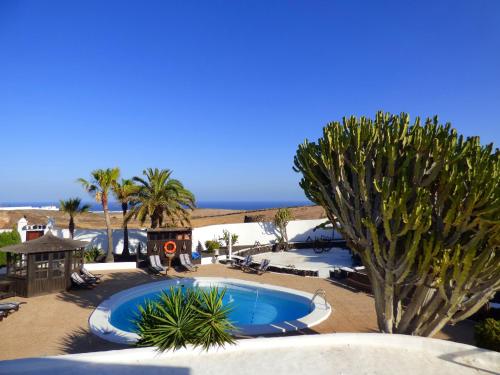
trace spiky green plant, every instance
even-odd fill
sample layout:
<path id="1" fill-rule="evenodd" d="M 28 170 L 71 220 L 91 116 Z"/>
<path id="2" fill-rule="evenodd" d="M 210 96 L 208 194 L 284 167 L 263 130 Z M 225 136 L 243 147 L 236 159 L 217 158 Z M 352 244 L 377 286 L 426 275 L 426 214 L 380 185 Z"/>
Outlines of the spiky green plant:
<path id="1" fill-rule="evenodd" d="M 119 168 L 108 168 L 106 169 L 98 169 L 91 172 L 91 179 L 87 180 L 80 178 L 77 180 L 87 192 L 94 196 L 95 200 L 101 203 L 103 207 L 105 221 L 107 229 L 108 247 L 106 258 L 106 262 L 114 262 L 113 249 L 113 243 L 111 223 L 108 205 L 110 191 L 117 182 L 120 174 Z"/>
<path id="2" fill-rule="evenodd" d="M 288 242 L 287 226 L 290 221 L 294 219 L 293 215 L 290 209 L 286 208 L 279 208 L 276 213 L 273 221 L 278 231 L 279 235 L 278 241 L 283 244 L 287 244 Z"/>
<path id="3" fill-rule="evenodd" d="M 230 239 L 231 239 L 231 243 L 233 246 L 238 242 L 239 236 L 239 235 L 234 233 L 230 233 L 229 231 L 224 229 L 222 237 L 219 238 L 219 241 L 223 241 L 222 242 L 226 248 L 227 246 L 228 248 Z"/>
<path id="4" fill-rule="evenodd" d="M 220 291 L 218 288 L 211 288 L 208 290 L 201 289 L 192 307 L 195 312 L 195 322 L 197 329 L 193 344 L 207 350 L 212 346 L 224 346 L 227 344 L 234 344 L 235 342 L 230 332 L 235 330 L 235 328 L 228 318 L 229 314 L 232 309 L 232 306 L 224 306 L 223 302 L 223 298 L 226 292 L 226 288 Z"/>
<path id="5" fill-rule="evenodd" d="M 323 207 L 336 230 L 342 233 L 351 249 L 360 256 L 366 268 L 373 289 L 379 329 L 384 332 L 432 336 L 449 323 L 455 323 L 470 316 L 489 300 L 500 287 L 500 152 L 491 145 L 482 146 L 478 137 L 463 139 L 449 124 L 439 125 L 437 117 L 428 120 L 422 126 L 418 117 L 412 125 L 408 114 L 394 115 L 379 112 L 374 119 L 352 117 L 328 124 L 323 130 L 323 137 L 316 143 L 305 142 L 299 146 L 294 162 L 296 171 L 302 173 L 301 186 L 310 200 Z"/>
<path id="6" fill-rule="evenodd" d="M 226 290 L 219 291 L 217 287 L 206 290 L 196 288 L 188 289 L 183 292 L 181 288 L 171 287 L 168 292 L 162 292 L 159 299 L 154 301 L 147 301 L 144 306 L 139 306 L 139 315 L 135 322 L 137 332 L 140 338 L 137 343 L 138 346 L 155 346 L 159 351 L 176 350 L 191 344 L 196 347 L 200 346 L 207 351 L 212 346 L 222 346 L 235 343 L 231 333 L 236 328 L 230 323 L 228 315 L 232 307 L 223 305 L 223 298 Z"/>

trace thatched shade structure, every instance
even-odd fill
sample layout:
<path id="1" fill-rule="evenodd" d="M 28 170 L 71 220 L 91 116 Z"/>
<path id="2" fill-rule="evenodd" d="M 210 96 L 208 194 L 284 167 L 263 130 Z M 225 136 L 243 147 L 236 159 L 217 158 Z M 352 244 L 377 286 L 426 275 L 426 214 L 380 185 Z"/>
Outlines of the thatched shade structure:
<path id="1" fill-rule="evenodd" d="M 83 251 L 88 242 L 60 238 L 55 236 L 50 232 L 36 239 L 19 244 L 12 245 L 0 248 L 0 251 L 7 253 L 7 278 L 13 282 L 13 288 L 15 293 L 20 296 L 27 297 L 56 292 L 69 289 L 71 285 L 71 273 L 80 269 L 83 264 Z"/>

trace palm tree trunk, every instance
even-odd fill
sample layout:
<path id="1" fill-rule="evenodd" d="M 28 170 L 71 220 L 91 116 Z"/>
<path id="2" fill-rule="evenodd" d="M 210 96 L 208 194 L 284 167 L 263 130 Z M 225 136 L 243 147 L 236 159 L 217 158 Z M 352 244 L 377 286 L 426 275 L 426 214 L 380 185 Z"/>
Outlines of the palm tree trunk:
<path id="1" fill-rule="evenodd" d="M 70 219 L 68 228 L 69 230 L 70 236 L 73 240 L 74 236 L 75 225 L 73 216 L 70 215 Z"/>
<path id="2" fill-rule="evenodd" d="M 129 248 L 128 227 L 127 223 L 125 219 L 127 212 L 128 207 L 128 203 L 122 203 L 123 221 L 123 226 L 124 242 L 122 255 L 125 257 L 129 257 L 130 255 Z"/>
<path id="3" fill-rule="evenodd" d="M 108 204 L 108 198 L 106 193 L 103 193 L 102 198 L 102 202 L 105 219 L 107 229 L 108 245 L 107 255 L 106 256 L 105 261 L 110 263 L 114 262 L 113 249 L 113 242 L 112 231 L 109 213 Z"/>

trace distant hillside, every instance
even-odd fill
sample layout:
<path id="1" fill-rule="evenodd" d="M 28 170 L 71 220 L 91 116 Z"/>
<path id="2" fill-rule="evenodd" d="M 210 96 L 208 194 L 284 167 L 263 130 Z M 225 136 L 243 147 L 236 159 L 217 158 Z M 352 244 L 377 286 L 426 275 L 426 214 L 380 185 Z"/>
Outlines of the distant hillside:
<path id="1" fill-rule="evenodd" d="M 261 215 L 267 220 L 271 221 L 277 209 L 258 210 L 250 211 L 215 209 L 195 209 L 192 214 L 191 222 L 193 227 L 198 227 L 215 224 L 242 223 L 246 215 L 254 216 Z M 0 210 L 0 229 L 9 228 L 13 227 L 21 217 L 26 216 L 29 224 L 47 224 L 47 217 L 54 217 L 57 227 L 65 228 L 68 224 L 69 217 L 62 212 L 49 210 L 16 210 L 6 211 Z M 97 229 L 105 227 L 104 218 L 103 214 L 99 213 L 86 213 L 76 217 L 76 224 L 77 228 L 86 229 Z M 300 206 L 291 209 L 296 219 L 317 219 L 326 217 L 323 209 L 318 206 Z M 112 227 L 116 229 L 121 228 L 122 224 L 122 215 L 119 213 L 111 213 L 111 219 Z M 138 221 L 132 221 L 129 225 L 130 228 L 143 228 Z M 143 226 L 146 227 L 150 224 L 146 222 Z"/>

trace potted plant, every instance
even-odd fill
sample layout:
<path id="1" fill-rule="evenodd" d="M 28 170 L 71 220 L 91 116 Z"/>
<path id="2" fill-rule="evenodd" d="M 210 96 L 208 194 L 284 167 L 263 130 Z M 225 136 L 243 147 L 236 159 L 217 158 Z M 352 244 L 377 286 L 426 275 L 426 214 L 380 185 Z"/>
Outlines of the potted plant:
<path id="1" fill-rule="evenodd" d="M 220 242 L 216 240 L 207 240 L 205 243 L 206 251 L 210 253 L 214 253 L 215 256 L 219 256 Z"/>
<path id="2" fill-rule="evenodd" d="M 228 248 L 229 244 L 229 238 L 231 238 L 231 244 L 234 246 L 238 241 L 239 236 L 236 234 L 235 233 L 231 234 L 230 233 L 228 230 L 223 230 L 223 236 L 218 240 L 223 243 L 225 248 Z"/>

